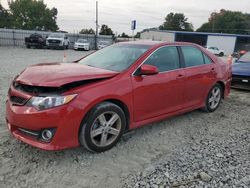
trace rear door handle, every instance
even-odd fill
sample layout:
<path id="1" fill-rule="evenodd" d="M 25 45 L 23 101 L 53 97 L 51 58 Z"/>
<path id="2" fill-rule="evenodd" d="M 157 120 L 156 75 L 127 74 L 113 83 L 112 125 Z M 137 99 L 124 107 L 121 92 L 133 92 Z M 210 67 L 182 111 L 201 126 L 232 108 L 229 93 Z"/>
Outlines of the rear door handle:
<path id="1" fill-rule="evenodd" d="M 215 71 L 215 68 L 211 68 L 211 71 Z"/>
<path id="2" fill-rule="evenodd" d="M 177 79 L 180 79 L 184 77 L 183 74 L 179 74 L 177 77 Z"/>

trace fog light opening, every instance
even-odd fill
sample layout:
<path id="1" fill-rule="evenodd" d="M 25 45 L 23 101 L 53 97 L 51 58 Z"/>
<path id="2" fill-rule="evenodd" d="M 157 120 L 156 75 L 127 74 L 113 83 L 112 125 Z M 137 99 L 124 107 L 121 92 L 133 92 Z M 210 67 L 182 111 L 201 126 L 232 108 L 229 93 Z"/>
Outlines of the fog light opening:
<path id="1" fill-rule="evenodd" d="M 51 130 L 44 129 L 46 130 L 43 130 L 41 136 L 43 140 L 48 141 L 52 139 L 53 135 L 53 134 Z"/>

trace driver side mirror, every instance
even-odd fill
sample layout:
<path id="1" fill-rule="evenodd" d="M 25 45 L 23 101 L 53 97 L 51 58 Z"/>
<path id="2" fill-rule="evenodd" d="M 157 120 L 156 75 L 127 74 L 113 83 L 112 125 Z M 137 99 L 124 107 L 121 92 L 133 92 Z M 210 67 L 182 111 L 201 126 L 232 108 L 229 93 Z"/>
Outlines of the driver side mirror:
<path id="1" fill-rule="evenodd" d="M 138 71 L 138 75 L 154 75 L 159 73 L 158 68 L 156 66 L 144 64 L 144 65 L 141 66 Z"/>

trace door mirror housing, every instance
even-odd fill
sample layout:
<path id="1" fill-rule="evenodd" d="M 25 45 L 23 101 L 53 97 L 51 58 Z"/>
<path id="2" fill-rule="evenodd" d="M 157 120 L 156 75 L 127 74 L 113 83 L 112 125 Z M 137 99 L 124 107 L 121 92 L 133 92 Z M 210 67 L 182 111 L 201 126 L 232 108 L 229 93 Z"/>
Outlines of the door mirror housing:
<path id="1" fill-rule="evenodd" d="M 159 72 L 157 67 L 152 65 L 147 65 L 146 64 L 142 65 L 139 69 L 138 74 L 141 75 L 154 75 L 159 73 Z"/>

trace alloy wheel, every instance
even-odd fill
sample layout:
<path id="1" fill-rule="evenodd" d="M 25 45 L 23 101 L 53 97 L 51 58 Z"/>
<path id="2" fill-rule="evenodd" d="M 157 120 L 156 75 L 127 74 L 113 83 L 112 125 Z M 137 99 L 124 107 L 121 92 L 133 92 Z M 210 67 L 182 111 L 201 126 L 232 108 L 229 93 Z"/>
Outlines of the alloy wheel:
<path id="1" fill-rule="evenodd" d="M 90 131 L 91 140 L 96 146 L 100 147 L 104 147 L 109 145 L 113 143 L 119 135 L 121 131 L 122 127 L 122 122 L 120 117 L 116 112 L 110 111 L 109 112 L 105 112 L 99 115 L 95 120 L 91 127 L 91 133 Z"/>
<path id="2" fill-rule="evenodd" d="M 208 102 L 209 107 L 212 109 L 218 108 L 216 107 L 219 105 L 221 97 L 221 89 L 218 87 L 214 87 L 211 92 Z"/>

